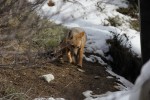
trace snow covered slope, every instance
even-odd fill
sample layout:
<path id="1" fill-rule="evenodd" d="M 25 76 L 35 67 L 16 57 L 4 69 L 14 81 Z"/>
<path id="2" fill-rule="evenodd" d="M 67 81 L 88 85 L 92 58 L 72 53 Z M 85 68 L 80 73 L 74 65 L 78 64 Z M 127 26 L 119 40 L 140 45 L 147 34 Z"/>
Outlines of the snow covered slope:
<path id="1" fill-rule="evenodd" d="M 131 42 L 132 48 L 132 50 L 140 56 L 141 56 L 140 45 L 140 37 L 139 32 L 136 31 L 130 28 L 130 24 L 129 23 L 132 18 L 128 16 L 122 14 L 116 11 L 117 8 L 122 7 L 128 7 L 127 2 L 126 0 L 71 0 L 64 2 L 63 1 L 65 0 L 52 0 L 55 2 L 55 6 L 51 7 L 50 7 L 46 4 L 41 8 L 43 9 L 39 11 L 39 13 L 45 16 L 48 16 L 50 19 L 59 24 L 62 24 L 68 27 L 82 27 L 86 31 L 88 39 L 87 43 L 87 47 L 86 52 L 89 52 L 98 53 L 103 56 L 103 53 L 108 51 L 108 45 L 107 45 L 105 40 L 111 37 L 110 31 L 120 34 L 126 33 L 129 38 Z M 110 25 L 108 18 L 112 18 L 113 17 L 117 17 L 121 25 L 116 27 Z"/>

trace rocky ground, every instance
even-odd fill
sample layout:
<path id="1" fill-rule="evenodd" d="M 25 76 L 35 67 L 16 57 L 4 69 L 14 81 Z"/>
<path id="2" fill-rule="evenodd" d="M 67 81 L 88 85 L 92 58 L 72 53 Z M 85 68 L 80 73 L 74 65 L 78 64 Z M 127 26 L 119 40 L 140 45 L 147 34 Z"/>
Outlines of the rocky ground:
<path id="1" fill-rule="evenodd" d="M 116 79 L 114 78 L 106 78 L 106 77 L 111 75 L 105 71 L 105 67 L 97 63 L 93 63 L 85 61 L 84 60 L 82 70 L 86 71 L 84 72 L 80 71 L 77 67 L 73 65 L 66 62 L 62 64 L 62 63 L 58 62 L 41 64 L 33 65 L 35 66 L 28 65 L 28 67 L 23 67 L 23 65 L 20 65 L 20 67 L 6 68 L 2 67 L 1 69 L 0 67 L 0 98 L 5 97 L 10 99 L 11 98 L 17 100 L 18 100 L 14 98 L 20 98 L 18 99 L 20 100 L 22 98 L 26 98 L 26 100 L 35 98 L 40 97 L 52 97 L 56 98 L 61 97 L 66 99 L 67 100 L 83 100 L 84 98 L 83 94 L 82 93 L 88 90 L 92 90 L 94 94 L 100 94 L 104 93 L 108 91 L 117 91 L 117 89 L 113 86 L 117 85 L 116 83 Z M 49 74 L 49 73 L 53 74 L 55 78 L 54 80 L 49 83 L 39 77 L 45 74 Z"/>

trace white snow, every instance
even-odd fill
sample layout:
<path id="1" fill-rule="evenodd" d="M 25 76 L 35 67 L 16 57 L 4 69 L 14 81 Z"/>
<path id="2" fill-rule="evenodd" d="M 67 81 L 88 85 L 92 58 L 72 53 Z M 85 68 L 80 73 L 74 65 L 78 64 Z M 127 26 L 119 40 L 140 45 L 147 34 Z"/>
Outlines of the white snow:
<path id="1" fill-rule="evenodd" d="M 37 0 L 26 0 L 29 2 L 34 4 L 36 1 Z"/>
<path id="2" fill-rule="evenodd" d="M 99 57 L 94 55 L 90 55 L 89 57 L 84 56 L 84 57 L 87 61 L 91 62 L 95 63 L 94 62 L 98 61 L 98 63 L 100 63 L 102 65 L 107 65 L 107 63 L 106 63 Z"/>
<path id="3" fill-rule="evenodd" d="M 33 100 L 66 100 L 63 98 L 55 98 L 52 97 L 48 98 L 36 98 Z"/>
<path id="4" fill-rule="evenodd" d="M 116 77 L 118 81 L 119 81 L 123 84 L 118 83 L 117 82 L 118 86 L 114 86 L 117 88 L 121 90 L 131 90 L 134 85 L 132 85 L 134 84 L 130 82 L 123 77 L 114 73 L 111 69 L 110 67 L 107 67 L 106 71 L 111 74 L 111 75 Z"/>
<path id="5" fill-rule="evenodd" d="M 83 94 L 86 98 L 83 100 L 129 100 L 129 94 L 128 96 L 129 92 L 130 91 L 122 91 L 112 92 L 108 91 L 107 93 L 99 95 L 92 95 L 92 91 L 86 91 L 84 92 L 83 93 Z"/>

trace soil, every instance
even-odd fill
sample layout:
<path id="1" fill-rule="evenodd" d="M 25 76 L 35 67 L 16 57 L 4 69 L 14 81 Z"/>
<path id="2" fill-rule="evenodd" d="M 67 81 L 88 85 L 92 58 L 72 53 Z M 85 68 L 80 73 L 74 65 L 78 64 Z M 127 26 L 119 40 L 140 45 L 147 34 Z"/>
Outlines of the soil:
<path id="1" fill-rule="evenodd" d="M 93 94 L 100 94 L 105 93 L 108 91 L 116 91 L 118 90 L 114 87 L 116 84 L 116 79 L 114 78 L 106 78 L 107 76 L 111 76 L 110 74 L 105 71 L 105 67 L 97 63 L 93 63 L 85 61 L 84 60 L 82 69 L 86 72 L 82 72 L 78 70 L 77 66 L 70 64 L 66 62 L 62 64 L 63 63 L 57 62 L 51 63 L 47 63 L 40 65 L 35 65 L 34 67 L 30 67 L 30 65 L 27 67 L 20 66 L 20 68 L 19 69 L 9 68 L 0 68 L 0 97 L 3 97 L 8 95 L 12 93 L 22 93 L 26 96 L 26 100 L 33 100 L 33 98 L 42 97 L 52 97 L 57 98 L 59 97 L 64 98 L 67 100 L 82 100 L 85 98 L 82 93 L 88 90 L 94 91 L 93 92 Z M 49 83 L 39 77 L 43 75 L 50 73 L 53 74 L 55 78 L 54 80 Z M 13 96 L 10 98 L 14 98 Z M 21 99 L 16 99 L 19 100 Z"/>

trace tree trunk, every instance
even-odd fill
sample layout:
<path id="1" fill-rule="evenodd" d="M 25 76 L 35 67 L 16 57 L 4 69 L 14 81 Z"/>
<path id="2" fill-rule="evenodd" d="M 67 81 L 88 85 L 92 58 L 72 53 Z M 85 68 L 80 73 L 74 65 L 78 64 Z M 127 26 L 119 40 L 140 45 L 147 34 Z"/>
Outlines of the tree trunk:
<path id="1" fill-rule="evenodd" d="M 150 5 L 149 0 L 139 0 L 140 15 L 140 23 L 141 27 L 140 25 L 141 40 L 141 47 L 142 61 L 144 65 L 149 59 L 150 57 Z"/>

